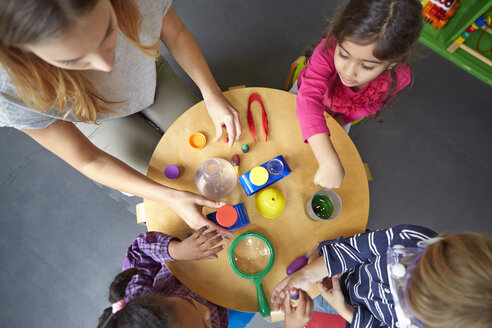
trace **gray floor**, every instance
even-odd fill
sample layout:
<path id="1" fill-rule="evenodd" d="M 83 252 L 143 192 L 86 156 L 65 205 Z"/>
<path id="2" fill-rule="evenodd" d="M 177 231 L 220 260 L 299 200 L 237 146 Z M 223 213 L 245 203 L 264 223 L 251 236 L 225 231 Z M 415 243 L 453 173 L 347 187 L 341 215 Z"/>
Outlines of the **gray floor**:
<path id="1" fill-rule="evenodd" d="M 107 306 L 107 288 L 113 276 L 119 271 L 126 247 L 144 229 L 135 224 L 134 205 L 142 200 L 123 196 L 117 192 L 96 185 L 18 131 L 2 127 L 0 131 L 0 217 L 2 221 L 0 233 L 0 296 L 0 321 L 2 327 L 93 327 L 103 308 Z M 370 184 L 371 206 L 368 228 L 375 229 L 402 223 L 420 224 L 447 233 L 469 230 L 491 233 L 492 193 L 492 95 L 490 87 L 422 46 L 419 58 L 414 62 L 415 85 L 391 110 L 383 123 L 369 120 L 354 127 L 350 133 L 364 161 L 370 164 L 374 179 Z M 282 88 L 289 65 L 316 36 L 322 29 L 325 17 L 332 13 L 336 3 L 318 0 L 304 2 L 279 0 L 261 1 L 218 0 L 210 1 L 178 0 L 174 6 L 199 43 L 221 88 L 239 84 Z M 281 324 L 270 325 L 257 316 L 249 327 L 281 327 Z"/>

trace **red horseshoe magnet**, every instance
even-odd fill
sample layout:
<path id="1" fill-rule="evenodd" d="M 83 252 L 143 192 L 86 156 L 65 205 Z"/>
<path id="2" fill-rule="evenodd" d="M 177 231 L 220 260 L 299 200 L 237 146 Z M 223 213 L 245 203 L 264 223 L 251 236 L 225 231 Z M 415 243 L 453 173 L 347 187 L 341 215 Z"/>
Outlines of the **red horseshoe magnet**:
<path id="1" fill-rule="evenodd" d="M 265 141 L 267 141 L 268 133 L 268 120 L 264 105 L 261 98 L 260 97 L 257 93 L 252 93 L 249 98 L 248 105 L 248 114 L 247 118 L 250 132 L 252 134 L 255 144 L 257 143 L 255 132 L 256 132 L 254 119 L 251 110 L 251 105 L 254 101 L 258 101 L 261 106 L 262 110 L 263 129 L 265 133 Z"/>

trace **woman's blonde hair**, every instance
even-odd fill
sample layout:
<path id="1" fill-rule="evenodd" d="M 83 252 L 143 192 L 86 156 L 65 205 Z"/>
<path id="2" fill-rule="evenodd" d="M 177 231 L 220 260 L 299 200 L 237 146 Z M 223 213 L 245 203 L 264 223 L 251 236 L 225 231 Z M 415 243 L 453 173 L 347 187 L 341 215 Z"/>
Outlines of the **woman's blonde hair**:
<path id="1" fill-rule="evenodd" d="M 100 0 L 47 0 L 43 1 L 35 0 L 2 0 L 0 6 L 0 62 L 15 86 L 21 98 L 27 106 L 40 112 L 45 112 L 52 108 L 57 108 L 60 114 L 68 115 L 71 111 L 80 121 L 91 121 L 96 122 L 98 113 L 107 112 L 115 113 L 108 105 L 120 103 L 123 99 L 113 100 L 107 99 L 99 93 L 91 81 L 87 79 L 81 71 L 63 69 L 49 64 L 35 55 L 22 49 L 24 44 L 42 42 L 47 39 L 59 36 L 71 22 L 92 10 Z M 157 58 L 160 41 L 152 45 L 141 45 L 139 35 L 142 18 L 135 0 L 110 0 L 118 20 L 120 29 L 127 39 L 140 49 L 143 53 L 152 58 Z"/>
<path id="2" fill-rule="evenodd" d="M 460 233 L 446 237 L 441 241 L 429 246 L 413 268 L 408 284 L 406 300 L 412 312 L 426 328 L 446 328 L 451 327 L 482 328 L 491 327 L 492 323 L 492 239 L 485 234 L 465 233 Z"/>

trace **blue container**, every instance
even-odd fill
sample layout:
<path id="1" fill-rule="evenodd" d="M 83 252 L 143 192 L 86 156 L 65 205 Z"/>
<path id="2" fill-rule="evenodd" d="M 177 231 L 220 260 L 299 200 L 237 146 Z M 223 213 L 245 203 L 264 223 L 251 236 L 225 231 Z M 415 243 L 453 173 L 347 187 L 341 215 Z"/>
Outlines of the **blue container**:
<path id="1" fill-rule="evenodd" d="M 234 230 L 247 225 L 250 223 L 246 210 L 243 203 L 240 203 L 232 206 L 237 210 L 238 217 L 236 223 L 230 227 L 223 227 L 226 229 L 230 230 Z M 219 226 L 221 226 L 218 222 L 216 218 L 216 213 L 218 212 L 213 212 L 206 215 L 207 219 L 208 219 L 213 222 Z"/>
<path id="2" fill-rule="evenodd" d="M 249 171 L 238 178 L 241 185 L 247 196 L 249 196 L 274 183 L 280 180 L 291 173 L 291 171 L 281 154 L 272 160 L 264 163 L 259 166 L 266 168 L 269 173 L 269 177 L 266 183 L 260 186 L 253 185 L 249 178 L 250 171 Z M 283 170 L 279 172 L 278 170 L 281 166 L 276 164 L 280 162 L 283 166 Z M 279 162 L 274 161 L 278 159 Z M 270 164 L 276 163 L 273 165 Z"/>

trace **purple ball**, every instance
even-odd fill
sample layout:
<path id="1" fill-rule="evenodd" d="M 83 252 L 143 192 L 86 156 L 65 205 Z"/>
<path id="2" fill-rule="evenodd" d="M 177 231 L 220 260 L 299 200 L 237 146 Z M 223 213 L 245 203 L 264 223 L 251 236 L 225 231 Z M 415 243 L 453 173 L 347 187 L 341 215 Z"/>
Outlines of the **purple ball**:
<path id="1" fill-rule="evenodd" d="M 179 175 L 179 168 L 175 165 L 169 165 L 165 168 L 164 172 L 165 176 L 169 179 L 176 179 Z"/>

